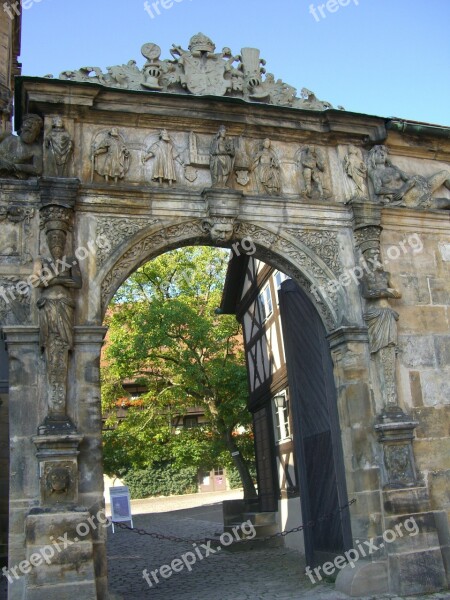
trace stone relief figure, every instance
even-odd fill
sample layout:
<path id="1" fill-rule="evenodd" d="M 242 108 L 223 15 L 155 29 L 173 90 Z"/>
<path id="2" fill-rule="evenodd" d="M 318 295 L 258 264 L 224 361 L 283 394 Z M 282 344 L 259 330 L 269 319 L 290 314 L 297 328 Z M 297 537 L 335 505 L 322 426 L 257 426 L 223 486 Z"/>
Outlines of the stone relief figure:
<path id="1" fill-rule="evenodd" d="M 112 129 L 104 134 L 98 143 L 93 146 L 91 159 L 92 161 L 92 166 L 91 181 L 95 171 L 107 181 L 112 178 L 116 184 L 119 179 L 123 179 L 128 171 L 130 162 L 130 152 L 124 142 L 116 127 Z"/>
<path id="2" fill-rule="evenodd" d="M 413 465 L 411 458 L 412 451 L 411 444 L 392 444 L 384 446 L 384 461 L 389 477 L 389 482 L 387 487 L 392 488 L 397 488 L 412 487 L 418 485 L 414 472 Z"/>
<path id="3" fill-rule="evenodd" d="M 49 383 L 48 408 L 48 417 L 63 417 L 66 412 L 66 400 L 69 354 L 73 348 L 73 325 L 75 304 L 72 295 L 73 289 L 80 289 L 82 285 L 81 274 L 78 262 L 74 257 L 65 255 L 67 233 L 70 227 L 72 215 L 71 210 L 64 207 L 54 205 L 43 208 L 41 213 L 46 233 L 47 242 L 50 252 L 50 257 L 37 260 L 35 267 L 35 275 L 40 280 L 38 286 L 42 291 L 37 304 L 39 310 L 40 330 L 40 344 L 45 356 Z"/>
<path id="4" fill-rule="evenodd" d="M 235 219 L 225 218 L 227 217 L 220 218 L 216 217 L 208 220 L 203 221 L 202 227 L 204 231 L 209 233 L 213 242 L 218 245 L 229 242 L 232 238 L 234 234 L 238 232 L 241 224 L 236 223 Z"/>
<path id="5" fill-rule="evenodd" d="M 69 490 L 70 486 L 70 473 L 68 469 L 63 467 L 54 467 L 47 475 L 47 488 L 50 495 L 56 496 L 65 496 Z"/>
<path id="6" fill-rule="evenodd" d="M 367 198 L 368 196 L 367 183 L 367 168 L 362 156 L 361 150 L 353 145 L 348 146 L 348 152 L 344 158 L 343 163 L 344 169 L 348 177 L 352 180 L 356 190 L 356 197 Z"/>
<path id="7" fill-rule="evenodd" d="M 67 177 L 68 173 L 69 163 L 73 150 L 73 141 L 70 135 L 65 128 L 62 118 L 58 116 L 53 118 L 52 124 L 52 128 L 45 141 L 45 145 L 49 150 L 49 160 L 48 171 L 50 175 L 58 177 Z"/>
<path id="8" fill-rule="evenodd" d="M 161 184 L 166 181 L 171 185 L 177 180 L 176 176 L 175 161 L 177 160 L 183 167 L 183 164 L 166 129 L 162 129 L 159 134 L 159 140 L 148 149 L 142 158 L 143 165 L 151 158 L 155 158 L 153 170 L 152 180 L 157 181 Z"/>
<path id="9" fill-rule="evenodd" d="M 432 198 L 432 194 L 443 185 L 450 190 L 450 172 L 443 170 L 428 178 L 419 175 L 409 176 L 389 161 L 387 146 L 377 145 L 372 148 L 369 154 L 368 173 L 373 186 L 376 199 L 383 204 L 410 207 L 450 209 L 450 198 Z"/>
<path id="10" fill-rule="evenodd" d="M 325 158 L 321 149 L 312 145 L 303 148 L 300 154 L 299 161 L 299 167 L 301 171 L 301 175 L 303 180 L 303 192 L 308 198 L 323 199 L 327 193 L 324 185 L 325 165 Z"/>
<path id="11" fill-rule="evenodd" d="M 271 145 L 271 140 L 266 138 L 263 143 L 262 147 L 256 154 L 253 160 L 253 169 L 255 173 L 258 187 L 262 188 L 262 191 L 269 195 L 280 195 L 281 189 L 281 178 L 279 161 Z"/>
<path id="12" fill-rule="evenodd" d="M 367 299 L 390 298 L 395 298 L 397 299 L 401 297 L 401 293 L 393 287 L 390 281 L 390 273 L 384 270 L 383 265 L 380 261 L 380 251 L 378 247 L 370 247 L 365 250 L 363 254 L 365 262 L 368 268 L 364 273 L 362 280 L 362 296 Z"/>
<path id="13" fill-rule="evenodd" d="M 210 151 L 210 169 L 213 187 L 219 187 L 223 188 L 227 187 L 227 182 L 233 168 L 235 153 L 234 143 L 231 139 L 227 138 L 225 125 L 221 125 L 211 144 Z"/>
<path id="14" fill-rule="evenodd" d="M 24 115 L 21 128 L 18 136 L 8 135 L 0 144 L 0 178 L 13 178 L 23 180 L 42 175 L 43 160 L 42 145 L 38 140 L 43 126 L 43 122 L 40 116 L 33 114 Z"/>
<path id="15" fill-rule="evenodd" d="M 381 305 L 379 306 L 370 306 L 364 314 L 364 318 L 367 323 L 371 355 L 374 355 L 379 364 L 377 370 L 380 376 L 380 382 L 387 409 L 398 405 L 397 397 L 396 380 L 395 372 L 397 348 L 397 322 L 399 318 L 399 314 L 387 305 Z"/>

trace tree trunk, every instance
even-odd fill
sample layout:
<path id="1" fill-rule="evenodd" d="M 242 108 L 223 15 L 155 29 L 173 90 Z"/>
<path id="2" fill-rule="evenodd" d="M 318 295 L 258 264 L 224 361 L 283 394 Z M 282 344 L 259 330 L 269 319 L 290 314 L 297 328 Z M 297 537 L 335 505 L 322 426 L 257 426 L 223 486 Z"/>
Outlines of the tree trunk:
<path id="1" fill-rule="evenodd" d="M 226 433 L 226 443 L 228 450 L 229 450 L 242 481 L 244 492 L 244 499 L 254 499 L 258 497 L 248 466 L 245 460 L 242 456 L 236 444 L 231 431 L 227 430 Z"/>

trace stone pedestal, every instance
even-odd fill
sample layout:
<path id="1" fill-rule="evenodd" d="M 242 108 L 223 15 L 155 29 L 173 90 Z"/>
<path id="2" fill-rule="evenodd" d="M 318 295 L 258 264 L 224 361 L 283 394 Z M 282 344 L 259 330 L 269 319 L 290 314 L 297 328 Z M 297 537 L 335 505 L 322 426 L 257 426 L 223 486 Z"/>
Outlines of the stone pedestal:
<path id="1" fill-rule="evenodd" d="M 91 515 L 87 512 L 80 512 L 48 513 L 37 511 L 28 516 L 25 525 L 27 545 L 27 559 L 28 565 L 22 565 L 27 572 L 26 581 L 25 597 L 29 600 L 58 600 L 78 598 L 85 600 L 97 600 L 96 583 L 93 562 L 93 546 L 90 521 Z"/>

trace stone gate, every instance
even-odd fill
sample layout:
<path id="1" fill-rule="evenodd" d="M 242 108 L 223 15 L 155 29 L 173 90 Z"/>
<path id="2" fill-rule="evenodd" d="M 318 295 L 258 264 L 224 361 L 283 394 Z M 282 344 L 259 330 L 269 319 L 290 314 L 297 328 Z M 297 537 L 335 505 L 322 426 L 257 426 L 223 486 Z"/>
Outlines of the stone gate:
<path id="1" fill-rule="evenodd" d="M 414 516 L 420 533 L 385 543 L 385 549 L 341 571 L 336 586 L 350 594 L 427 592 L 447 588 L 450 551 L 448 527 L 449 487 L 450 227 L 450 129 L 336 110 L 304 88 L 298 98 L 293 88 L 263 71 L 258 50 L 245 47 L 237 57 L 227 48 L 218 54 L 206 35 L 193 36 L 188 51 L 174 45 L 171 60 L 162 60 L 156 44 L 142 46 L 146 64 L 140 70 L 134 61 L 107 70 L 88 68 L 62 73 L 59 78 L 21 77 L 16 84 L 15 115 L 18 136 L 8 135 L 0 144 L 0 325 L 6 341 L 9 383 L 0 410 L 9 414 L 9 599 L 108 598 L 104 520 L 99 367 L 105 309 L 118 288 L 140 265 L 163 252 L 186 245 L 202 244 L 229 247 L 246 237 L 254 241 L 258 257 L 290 275 L 311 298 L 327 329 L 335 375 L 348 496 L 357 500 L 350 512 L 354 545 L 373 539 L 383 543 L 383 532 Z"/>

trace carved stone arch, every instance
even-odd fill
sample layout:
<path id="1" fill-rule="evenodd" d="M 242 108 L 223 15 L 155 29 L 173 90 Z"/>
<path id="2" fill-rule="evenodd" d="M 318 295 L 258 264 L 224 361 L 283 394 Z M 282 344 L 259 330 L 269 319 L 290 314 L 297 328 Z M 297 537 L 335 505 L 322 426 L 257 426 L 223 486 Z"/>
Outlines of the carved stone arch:
<path id="1" fill-rule="evenodd" d="M 342 287 L 334 296 L 322 294 L 319 302 L 318 297 L 311 292 L 313 288 L 323 288 L 331 280 L 335 280 L 338 276 L 314 250 L 304 241 L 297 239 L 291 234 L 284 231 L 278 231 L 266 226 L 256 225 L 240 220 L 238 232 L 232 240 L 223 246 L 231 248 L 236 241 L 246 238 L 254 243 L 257 250 L 255 256 L 260 259 L 285 272 L 297 282 L 312 300 L 329 332 L 335 330 L 343 321 L 342 307 L 346 305 L 343 296 L 344 292 Z M 108 304 L 120 286 L 142 264 L 163 253 L 176 248 L 189 245 L 214 245 L 203 225 L 204 219 L 199 218 L 173 222 L 154 222 L 150 228 L 142 229 L 118 245 L 108 259 L 102 263 L 94 284 L 101 290 L 101 316 L 105 313 Z"/>

